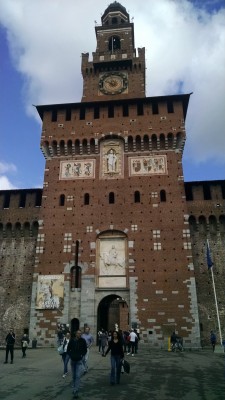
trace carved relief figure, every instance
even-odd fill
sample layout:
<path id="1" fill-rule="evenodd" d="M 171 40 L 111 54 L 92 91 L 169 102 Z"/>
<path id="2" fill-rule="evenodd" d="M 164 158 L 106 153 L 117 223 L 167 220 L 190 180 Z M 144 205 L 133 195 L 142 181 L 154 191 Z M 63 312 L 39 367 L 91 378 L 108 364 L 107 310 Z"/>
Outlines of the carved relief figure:
<path id="1" fill-rule="evenodd" d="M 102 273 L 107 275 L 114 274 L 119 274 L 124 273 L 125 261 L 125 260 L 118 256 L 118 253 L 114 244 L 111 248 L 107 253 L 106 251 L 101 254 L 100 257 L 103 262 L 103 266 Z"/>
<path id="2" fill-rule="evenodd" d="M 117 161 L 117 157 L 115 151 L 112 149 L 111 148 L 106 156 L 107 162 L 107 171 L 110 172 L 116 172 Z"/>

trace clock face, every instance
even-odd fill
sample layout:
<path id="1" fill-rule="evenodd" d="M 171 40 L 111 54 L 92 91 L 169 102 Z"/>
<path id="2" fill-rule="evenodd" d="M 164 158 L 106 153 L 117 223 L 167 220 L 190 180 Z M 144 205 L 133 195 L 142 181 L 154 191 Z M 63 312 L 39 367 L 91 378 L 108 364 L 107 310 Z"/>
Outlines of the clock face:
<path id="1" fill-rule="evenodd" d="M 123 73 L 119 73 L 113 72 L 115 73 L 108 73 L 104 74 L 100 77 L 99 84 L 99 89 L 102 93 L 107 94 L 117 94 L 121 93 L 126 89 L 128 84 L 127 75 Z"/>

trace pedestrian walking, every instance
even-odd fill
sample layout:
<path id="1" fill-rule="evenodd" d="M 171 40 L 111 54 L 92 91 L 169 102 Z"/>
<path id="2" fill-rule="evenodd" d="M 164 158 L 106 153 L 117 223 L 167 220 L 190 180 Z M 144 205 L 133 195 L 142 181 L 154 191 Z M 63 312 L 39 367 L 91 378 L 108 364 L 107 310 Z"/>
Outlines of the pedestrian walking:
<path id="1" fill-rule="evenodd" d="M 131 354 L 130 353 L 130 348 L 131 350 L 132 356 L 134 356 L 135 350 L 135 342 L 138 338 L 135 332 L 134 333 L 134 329 L 131 329 L 129 337 L 130 337 L 129 343 L 128 347 L 129 345 L 129 349 L 127 355 Z"/>
<path id="2" fill-rule="evenodd" d="M 214 330 L 211 330 L 210 335 L 210 341 L 212 346 L 213 352 L 215 351 L 216 339 L 216 334 L 212 331 Z"/>
<path id="3" fill-rule="evenodd" d="M 108 333 L 104 330 L 102 330 L 101 343 L 101 348 L 102 356 L 106 355 L 105 354 L 105 348 L 107 347 L 108 343 Z"/>
<path id="4" fill-rule="evenodd" d="M 106 351 L 105 356 L 111 351 L 111 365 L 110 380 L 110 384 L 113 385 L 118 384 L 120 383 L 121 367 L 121 362 L 124 357 L 124 354 L 122 342 L 117 331 L 113 331 L 112 338 L 108 345 L 108 347 Z"/>
<path id="5" fill-rule="evenodd" d="M 74 399 L 78 398 L 78 394 L 80 387 L 80 379 L 82 374 L 83 366 L 83 360 L 85 356 L 87 351 L 87 347 L 85 339 L 84 340 L 81 336 L 82 333 L 81 330 L 77 330 L 75 334 L 70 340 L 68 344 L 67 350 L 67 354 L 68 354 L 71 360 L 71 368 L 73 380 L 73 389 Z"/>
<path id="6" fill-rule="evenodd" d="M 94 342 L 94 339 L 91 333 L 90 332 L 90 327 L 85 327 L 84 333 L 83 333 L 81 337 L 86 341 L 87 349 L 87 351 L 83 360 L 84 368 L 84 374 L 88 372 L 88 360 L 90 352 L 90 348 L 91 348 Z"/>
<path id="7" fill-rule="evenodd" d="M 63 366 L 64 366 L 63 373 L 62 377 L 65 378 L 67 376 L 68 372 L 68 365 L 70 358 L 68 353 L 67 352 L 68 345 L 71 337 L 70 332 L 67 332 L 63 340 L 63 352 L 61 356 L 62 356 Z"/>
<path id="8" fill-rule="evenodd" d="M 22 357 L 23 358 L 27 357 L 26 356 L 26 351 L 28 347 L 30 341 L 28 335 L 29 334 L 24 333 L 24 334 L 21 340 Z"/>
<path id="9" fill-rule="evenodd" d="M 5 340 L 6 340 L 6 352 L 4 365 L 8 363 L 8 356 L 10 352 L 11 360 L 11 364 L 13 364 L 14 356 L 14 350 L 15 338 L 15 334 L 12 328 L 11 328 L 8 333 Z"/>

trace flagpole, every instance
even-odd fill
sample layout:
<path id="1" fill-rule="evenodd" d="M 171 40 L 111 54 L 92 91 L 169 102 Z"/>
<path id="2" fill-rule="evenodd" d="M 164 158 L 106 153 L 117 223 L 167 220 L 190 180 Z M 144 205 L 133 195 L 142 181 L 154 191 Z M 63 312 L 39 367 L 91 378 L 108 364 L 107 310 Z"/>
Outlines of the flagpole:
<path id="1" fill-rule="evenodd" d="M 215 300 L 215 303 L 217 315 L 218 324 L 220 340 L 220 341 L 222 347 L 222 340 L 221 327 L 219 315 L 217 299 L 215 286 L 214 277 L 213 266 L 211 266 L 211 273 L 213 288 Z M 209 244 L 208 238 L 207 241 L 208 249 L 210 249 Z"/>

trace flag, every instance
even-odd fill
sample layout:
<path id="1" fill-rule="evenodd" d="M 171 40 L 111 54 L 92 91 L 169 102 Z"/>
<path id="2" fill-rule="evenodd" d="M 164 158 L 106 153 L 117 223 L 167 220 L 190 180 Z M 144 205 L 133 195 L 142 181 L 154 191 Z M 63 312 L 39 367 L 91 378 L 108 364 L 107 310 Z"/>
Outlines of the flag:
<path id="1" fill-rule="evenodd" d="M 210 250 L 208 242 L 207 243 L 207 261 L 208 269 L 210 269 L 213 265 L 213 263 L 211 257 Z"/>

